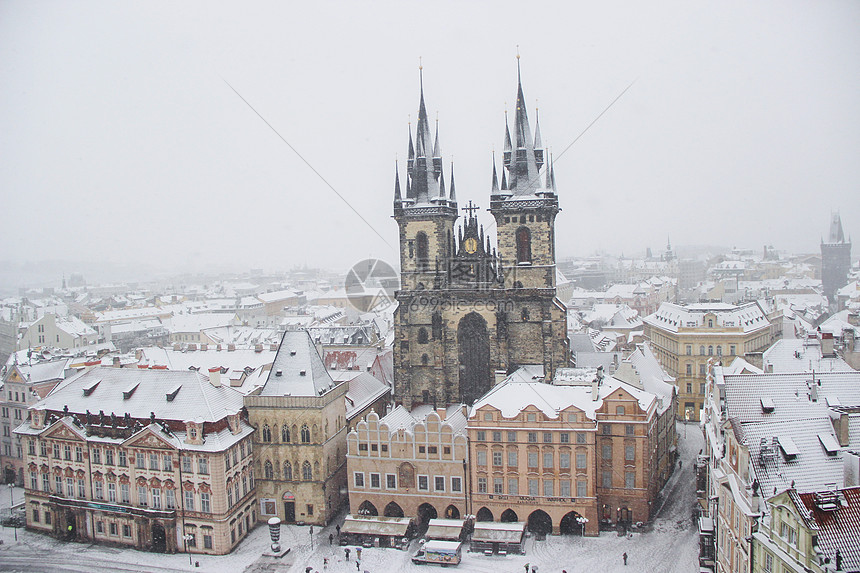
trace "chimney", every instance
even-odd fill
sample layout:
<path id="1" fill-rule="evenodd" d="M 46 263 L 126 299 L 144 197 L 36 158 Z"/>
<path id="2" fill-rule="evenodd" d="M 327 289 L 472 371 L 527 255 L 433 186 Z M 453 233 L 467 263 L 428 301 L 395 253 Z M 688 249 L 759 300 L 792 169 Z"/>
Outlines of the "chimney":
<path id="1" fill-rule="evenodd" d="M 507 376 L 507 374 L 505 370 L 495 370 L 494 373 L 494 385 L 498 385 L 499 384 L 505 380 Z"/>
<path id="2" fill-rule="evenodd" d="M 596 376 L 592 381 L 592 385 L 591 389 L 592 399 L 593 401 L 597 401 L 599 397 L 599 392 L 600 378 Z"/>
<path id="3" fill-rule="evenodd" d="M 446 420 L 447 411 L 446 408 L 442 407 L 436 407 L 436 412 L 440 419 L 440 421 L 442 421 Z"/>
<path id="4" fill-rule="evenodd" d="M 831 357 L 835 356 L 834 343 L 833 333 L 827 333 L 823 332 L 821 335 L 821 349 L 822 357 Z"/>
<path id="5" fill-rule="evenodd" d="M 835 432 L 837 435 L 838 440 L 841 447 L 848 447 L 850 443 L 849 432 L 849 415 L 845 412 L 840 412 L 837 419 L 833 419 Z"/>
<path id="6" fill-rule="evenodd" d="M 221 366 L 217 367 L 213 367 L 208 369 L 209 373 L 209 379 L 211 384 L 216 387 L 221 387 Z"/>

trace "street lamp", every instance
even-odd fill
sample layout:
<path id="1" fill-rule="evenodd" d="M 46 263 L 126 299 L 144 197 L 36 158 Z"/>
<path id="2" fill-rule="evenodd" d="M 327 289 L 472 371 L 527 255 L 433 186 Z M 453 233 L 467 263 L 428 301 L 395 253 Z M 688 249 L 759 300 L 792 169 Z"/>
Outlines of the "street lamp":
<path id="1" fill-rule="evenodd" d="M 190 552 L 188 548 L 194 537 L 192 534 L 187 534 L 183 536 L 183 538 L 185 545 L 185 549 L 188 554 L 189 558 L 189 565 L 192 565 L 192 557 Z"/>
<path id="2" fill-rule="evenodd" d="M 585 524 L 589 521 L 586 517 L 582 516 L 580 516 L 576 518 L 577 523 L 581 526 L 581 536 L 584 537 L 584 532 Z"/>

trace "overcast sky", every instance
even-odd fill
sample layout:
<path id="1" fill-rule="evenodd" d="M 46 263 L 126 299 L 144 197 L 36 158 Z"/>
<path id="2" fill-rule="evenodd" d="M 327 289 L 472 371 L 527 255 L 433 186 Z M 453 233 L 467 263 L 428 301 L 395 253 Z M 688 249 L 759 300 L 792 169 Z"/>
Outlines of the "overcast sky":
<path id="1" fill-rule="evenodd" d="M 590 255 L 597 250 L 628 254 L 663 248 L 668 234 L 675 245 L 720 245 L 816 252 L 832 210 L 840 210 L 846 234 L 860 235 L 860 1 L 776 2 L 341 2 L 38 2 L 1 0 L 0 9 L 0 261 L 87 260 L 149 264 L 166 269 L 246 268 L 285 269 L 297 264 L 343 267 L 369 255 L 396 262 L 397 225 L 391 220 L 395 157 L 406 157 L 408 118 L 416 119 L 419 95 L 418 62 L 422 57 L 426 103 L 431 117 L 438 115 L 446 176 L 454 160 L 458 199 L 488 207 L 493 151 L 503 148 L 504 111 L 515 101 L 517 45 L 530 120 L 539 106 L 543 142 L 553 151 L 561 212 L 556 223 L 559 255 Z M 225 83 L 226 79 L 362 216 L 357 216 Z M 561 152 L 633 81 L 633 86 L 565 154 Z"/>

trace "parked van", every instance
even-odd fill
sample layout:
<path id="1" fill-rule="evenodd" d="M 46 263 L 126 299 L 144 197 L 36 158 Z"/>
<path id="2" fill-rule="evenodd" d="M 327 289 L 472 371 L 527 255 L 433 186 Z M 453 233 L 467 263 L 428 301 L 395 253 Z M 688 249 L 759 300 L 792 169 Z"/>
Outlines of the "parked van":
<path id="1" fill-rule="evenodd" d="M 426 563 L 446 566 L 459 564 L 462 558 L 461 549 L 462 544 L 460 542 L 450 541 L 431 540 L 422 543 L 415 555 L 412 558 L 412 562 L 416 564 L 422 564 Z"/>

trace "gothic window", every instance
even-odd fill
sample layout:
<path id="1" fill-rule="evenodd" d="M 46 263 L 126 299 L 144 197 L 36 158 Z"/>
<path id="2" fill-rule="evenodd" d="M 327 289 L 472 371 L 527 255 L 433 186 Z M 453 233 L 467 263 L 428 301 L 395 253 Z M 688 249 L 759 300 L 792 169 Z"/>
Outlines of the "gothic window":
<path id="1" fill-rule="evenodd" d="M 516 243 L 517 261 L 518 263 L 527 262 L 531 262 L 531 245 L 530 247 L 531 240 L 529 228 L 521 227 L 516 232 Z"/>
<path id="2" fill-rule="evenodd" d="M 432 316 L 432 337 L 437 340 L 442 338 L 442 317 L 440 311 L 435 311 Z"/>
<path id="3" fill-rule="evenodd" d="M 266 479 L 273 479 L 274 475 L 273 466 L 271 462 L 267 460 L 264 465 L 264 475 Z"/>
<path id="4" fill-rule="evenodd" d="M 313 479 L 312 470 L 311 464 L 307 461 L 305 461 L 302 466 L 302 476 L 305 481 L 310 481 Z"/>
<path id="5" fill-rule="evenodd" d="M 268 424 L 267 424 L 263 426 L 262 433 L 262 441 L 265 442 L 271 442 L 271 430 Z"/>
<path id="6" fill-rule="evenodd" d="M 421 344 L 427 344 L 428 342 L 428 333 L 426 328 L 422 327 L 420 327 L 418 333 L 418 343 Z"/>
<path id="7" fill-rule="evenodd" d="M 281 441 L 284 443 L 289 443 L 290 441 L 290 432 L 288 427 L 286 424 L 282 426 L 281 433 Z"/>
<path id="8" fill-rule="evenodd" d="M 524 321 L 528 321 L 530 316 L 528 308 L 523 308 L 521 312 L 522 320 Z"/>
<path id="9" fill-rule="evenodd" d="M 427 354 L 423 354 L 421 358 L 421 361 L 422 365 L 428 365 L 429 361 L 429 358 Z"/>
<path id="10" fill-rule="evenodd" d="M 292 470 L 291 465 L 289 461 L 285 461 L 287 462 L 284 462 L 283 471 L 283 479 L 287 481 L 292 480 Z"/>
<path id="11" fill-rule="evenodd" d="M 429 265 L 429 247 L 427 235 L 423 232 L 419 232 L 416 237 L 417 263 L 418 270 L 426 270 Z"/>
<path id="12" fill-rule="evenodd" d="M 311 439 L 310 438 L 310 431 L 307 425 L 305 424 L 304 424 L 301 429 L 301 442 L 304 443 L 310 443 Z"/>

